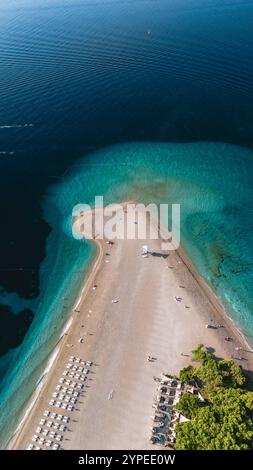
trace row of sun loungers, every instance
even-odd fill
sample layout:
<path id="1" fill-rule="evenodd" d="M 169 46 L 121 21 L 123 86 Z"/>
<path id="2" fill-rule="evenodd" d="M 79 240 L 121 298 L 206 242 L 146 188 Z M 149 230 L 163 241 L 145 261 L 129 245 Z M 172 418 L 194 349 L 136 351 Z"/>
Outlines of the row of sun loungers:
<path id="1" fill-rule="evenodd" d="M 75 388 L 77 390 L 81 390 L 84 388 L 84 384 L 81 384 L 77 382 L 72 382 L 74 381 L 64 379 L 64 381 L 60 383 L 56 387 L 56 391 L 61 391 L 59 390 L 65 391 L 73 389 L 74 392 Z M 65 386 L 68 385 L 68 387 Z M 63 385 L 60 384 L 62 383 Z"/>
<path id="2" fill-rule="evenodd" d="M 61 378 L 63 378 L 68 376 L 69 379 L 77 380 L 81 380 L 79 381 L 83 382 L 87 380 L 87 376 L 85 374 L 87 373 L 78 373 L 76 374 L 72 372 L 66 371 L 64 371 L 63 374 L 64 377 Z"/>
<path id="3" fill-rule="evenodd" d="M 74 356 L 70 356 L 70 357 L 69 361 L 73 363 L 84 365 L 88 366 L 89 368 L 92 364 L 92 361 L 85 361 L 78 357 Z"/>
<path id="4" fill-rule="evenodd" d="M 50 410 L 45 410 L 43 414 L 46 417 L 58 420 L 59 421 L 63 421 L 63 423 L 68 423 L 70 419 L 69 417 L 64 415 L 53 412 L 48 411 Z M 47 420 L 43 419 L 42 419 L 40 422 L 40 424 L 44 425 Z M 52 423 L 51 420 L 50 422 Z M 43 421 L 45 422 L 42 422 Z"/>
<path id="5" fill-rule="evenodd" d="M 38 446 L 31 444 L 29 444 L 26 450 L 40 450 L 42 449 Z"/>
<path id="6" fill-rule="evenodd" d="M 155 414 L 152 418 L 154 423 L 151 429 L 151 441 L 153 444 L 165 446 L 174 444 L 176 437 L 175 428 L 181 414 L 177 412 L 174 407 L 178 401 L 182 393 L 182 385 L 179 380 L 162 375 L 161 379 L 159 379 L 158 394 L 156 398 L 156 402 L 152 405 L 155 410 Z"/>
<path id="7" fill-rule="evenodd" d="M 49 439 L 46 439 L 35 435 L 32 437 L 32 441 L 36 442 L 41 445 L 39 446 L 31 444 L 28 445 L 27 450 L 42 450 L 40 446 L 52 447 L 52 450 L 59 450 L 61 445 Z"/>
<path id="8" fill-rule="evenodd" d="M 56 406 L 54 407 L 58 408 L 68 411 L 72 411 L 74 410 L 74 406 L 73 404 L 69 404 L 62 402 L 54 400 L 50 400 L 49 404 L 52 406 Z"/>
<path id="9" fill-rule="evenodd" d="M 69 385 L 74 388 L 82 389 L 84 388 L 84 384 L 79 384 L 81 383 L 76 382 L 73 380 L 62 377 L 59 380 L 59 385 L 56 387 L 60 387 L 63 383 L 65 385 Z"/>
<path id="10" fill-rule="evenodd" d="M 65 424 L 62 424 L 50 421 L 43 419 L 40 421 L 40 425 L 44 426 L 42 425 L 49 427 L 47 428 L 52 428 L 63 432 L 67 429 Z M 39 431 L 43 428 L 39 427 L 38 427 L 36 431 L 37 432 L 41 432 Z M 66 419 L 66 423 L 67 425 L 67 421 Z"/>
<path id="11" fill-rule="evenodd" d="M 74 411 L 77 402 L 84 388 L 83 382 L 85 381 L 89 372 L 88 367 L 92 366 L 92 361 L 85 361 L 79 357 L 71 356 L 68 362 L 61 378 L 60 378 L 55 390 L 52 395 L 52 399 L 49 401 L 49 405 L 53 407 L 62 409 L 70 412 Z M 34 435 L 32 437 L 32 442 L 28 445 L 27 450 L 43 450 L 44 447 L 54 450 L 60 450 L 63 439 L 63 433 L 67 431 L 67 425 L 70 420 L 70 417 L 57 412 L 52 411 L 50 410 L 45 410 Z"/>
<path id="12" fill-rule="evenodd" d="M 78 397 L 80 396 L 80 392 L 75 391 L 74 388 L 61 387 L 61 389 L 58 389 L 56 393 L 55 391 L 52 396 L 55 398 L 60 398 L 65 395 L 63 394 L 65 393 L 71 396 L 72 394 L 74 397 Z"/>
<path id="13" fill-rule="evenodd" d="M 43 436 L 49 436 L 55 439 L 57 440 L 55 441 L 61 441 L 63 440 L 63 436 L 54 431 L 50 431 L 42 428 L 40 432 Z M 40 435 L 34 434 L 32 438 L 32 441 L 38 442 L 37 441 L 43 440 Z"/>

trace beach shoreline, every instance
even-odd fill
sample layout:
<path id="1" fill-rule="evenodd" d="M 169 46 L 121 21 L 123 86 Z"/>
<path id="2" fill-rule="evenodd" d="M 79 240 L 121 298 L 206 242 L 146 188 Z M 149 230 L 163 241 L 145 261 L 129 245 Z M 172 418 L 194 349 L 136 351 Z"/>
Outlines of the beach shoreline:
<path id="1" fill-rule="evenodd" d="M 217 316 L 218 314 L 226 324 L 228 328 L 232 330 L 234 336 L 238 337 L 238 341 L 243 342 L 247 348 L 253 352 L 252 347 L 245 334 L 241 331 L 239 326 L 237 325 L 216 294 L 208 284 L 206 280 L 198 273 L 195 267 L 187 254 L 184 249 L 180 246 L 178 253 L 180 258 L 196 281 L 201 289 L 202 289 L 204 294 L 217 312 Z"/>
<path id="2" fill-rule="evenodd" d="M 17 428 L 8 445 L 7 449 L 18 449 L 23 448 L 27 441 L 29 434 L 27 430 L 30 429 L 29 423 L 33 425 L 41 411 L 40 400 L 43 394 L 47 394 L 48 385 L 54 380 L 55 372 L 69 353 L 67 345 L 71 335 L 76 340 L 77 336 L 74 330 L 78 321 L 83 322 L 84 314 L 88 324 L 88 317 L 86 309 L 82 310 L 86 299 L 87 305 L 94 296 L 91 288 L 97 278 L 105 279 L 104 274 L 106 258 L 107 246 L 103 240 L 93 240 L 97 247 L 97 251 L 84 284 L 72 309 L 72 313 L 65 324 L 69 324 L 67 331 L 65 326 L 59 340 L 60 344 L 58 344 L 50 356 L 46 368 L 50 365 L 46 375 L 43 375 L 43 382 L 37 394 L 37 386 L 34 392 L 36 395 L 29 407 L 28 402 L 26 414 L 22 419 Z M 246 362 L 248 371 L 253 372 L 253 367 L 251 355 L 252 350 L 243 334 L 239 330 L 222 305 L 216 295 L 197 272 L 193 264 L 181 246 L 176 252 L 169 255 L 169 259 L 173 259 L 174 267 L 172 270 L 165 267 L 178 285 L 184 281 L 190 298 L 194 298 L 197 284 L 197 301 L 203 306 L 207 306 L 208 311 L 212 312 L 212 316 L 211 321 L 213 325 L 222 324 L 223 328 L 213 328 L 217 349 L 219 349 L 218 357 L 222 354 L 227 358 L 231 357 L 231 343 L 224 343 L 224 335 L 233 337 L 233 345 L 241 347 L 247 356 Z M 186 355 L 182 355 L 175 361 L 174 374 L 178 369 L 178 363 L 181 367 L 189 364 L 190 358 Z M 201 344 L 201 338 L 205 339 L 206 334 L 211 332 L 206 330 L 204 325 L 203 332 L 200 336 L 197 330 L 197 336 Z M 98 311 L 98 317 L 95 324 L 100 327 L 101 319 Z M 123 254 L 119 250 L 119 259 L 118 263 L 122 262 Z M 170 373 L 170 364 L 168 364 L 166 370 L 159 371 Z M 133 244 L 135 252 L 141 245 L 139 242 L 138 246 Z M 181 331 L 183 328 L 182 320 L 179 319 Z M 78 442 L 78 437 L 73 445 L 75 449 Z M 121 242 L 117 242 L 118 250 L 120 249 Z M 92 348 L 88 344 L 87 349 L 92 351 Z M 205 320 L 203 315 L 202 322 L 202 327 Z M 50 360 L 55 354 L 54 361 Z M 168 332 L 168 346 L 170 337 Z M 124 248 L 127 248 L 131 245 L 125 245 Z M 160 270 L 156 267 L 158 275 Z M 191 328 L 188 322 L 187 327 Z M 101 298 L 101 303 L 105 300 Z M 61 356 L 65 356 L 62 361 Z M 112 278 L 113 283 L 116 280 Z M 115 262 L 117 267 L 117 259 Z M 145 275 L 149 276 L 149 272 Z"/>
<path id="3" fill-rule="evenodd" d="M 19 422 L 8 442 L 6 448 L 8 450 L 15 448 L 16 441 L 19 437 L 19 433 L 21 433 L 27 419 L 29 419 L 29 415 L 33 410 L 39 397 L 42 392 L 47 380 L 49 374 L 52 372 L 54 365 L 58 358 L 61 352 L 61 348 L 64 347 L 63 340 L 66 339 L 66 334 L 70 329 L 75 317 L 75 309 L 82 304 L 85 298 L 84 290 L 88 290 L 93 281 L 101 261 L 101 257 L 103 254 L 100 243 L 95 243 L 98 249 L 96 252 L 88 270 L 84 284 L 81 288 L 78 295 L 78 299 L 75 304 L 71 309 L 71 313 L 62 329 L 59 339 L 55 347 L 50 353 L 44 370 L 36 384 L 36 386 L 31 395 L 21 414 L 21 417 Z"/>

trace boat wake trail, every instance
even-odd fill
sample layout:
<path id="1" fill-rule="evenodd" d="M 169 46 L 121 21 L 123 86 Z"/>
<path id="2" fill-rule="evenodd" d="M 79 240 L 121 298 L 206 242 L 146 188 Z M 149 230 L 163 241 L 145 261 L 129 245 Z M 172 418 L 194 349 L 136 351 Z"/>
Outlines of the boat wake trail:
<path id="1" fill-rule="evenodd" d="M 34 127 L 34 124 L 24 123 L 26 124 L 21 124 L 5 125 L 0 125 L 0 129 L 4 129 L 17 128 L 21 128 Z"/>

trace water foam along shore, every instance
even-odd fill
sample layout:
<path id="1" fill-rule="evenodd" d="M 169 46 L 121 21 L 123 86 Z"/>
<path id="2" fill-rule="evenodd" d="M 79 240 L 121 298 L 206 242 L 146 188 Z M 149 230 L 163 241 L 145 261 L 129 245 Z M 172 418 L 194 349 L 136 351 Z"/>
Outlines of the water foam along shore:
<path id="1" fill-rule="evenodd" d="M 73 320 L 57 351 L 57 356 L 52 363 L 34 404 L 11 444 L 9 448 L 18 449 L 26 448 L 31 439 L 56 386 L 70 354 L 94 361 L 96 369 L 84 398 L 75 411 L 69 414 L 73 419 L 68 439 L 63 441 L 63 448 L 70 449 L 85 448 L 89 449 L 140 448 L 150 448 L 149 435 L 150 418 L 155 390 L 154 376 L 164 372 L 177 373 L 181 367 L 190 363 L 190 353 L 192 348 L 200 342 L 214 349 L 216 356 L 229 357 L 234 355 L 235 347 L 241 347 L 244 358 L 243 365 L 249 371 L 253 371 L 253 361 L 251 352 L 242 337 L 224 314 L 224 310 L 214 295 L 197 274 L 185 255 L 182 249 L 169 253 L 169 257 L 160 256 L 160 240 L 118 240 L 110 247 L 102 240 L 94 239 L 99 251 L 89 277 L 75 303 Z M 148 243 L 154 254 L 144 259 L 141 255 L 142 243 Z M 151 365 L 146 361 L 149 353 L 158 359 Z M 234 339 L 230 342 L 224 341 L 225 335 Z M 210 323 L 214 327 L 206 330 L 205 323 Z M 79 343 L 80 334 L 84 339 L 83 343 Z M 219 324 L 223 324 L 223 328 L 215 328 Z M 175 300 L 179 295 L 182 301 Z M 93 290 L 94 282 L 98 288 Z"/>

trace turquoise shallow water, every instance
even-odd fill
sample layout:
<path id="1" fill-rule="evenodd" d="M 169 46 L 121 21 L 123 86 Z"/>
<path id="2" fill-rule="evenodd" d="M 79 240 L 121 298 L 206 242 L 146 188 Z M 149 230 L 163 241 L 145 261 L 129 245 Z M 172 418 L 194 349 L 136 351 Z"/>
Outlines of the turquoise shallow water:
<path id="1" fill-rule="evenodd" d="M 252 232 L 253 191 L 251 178 L 253 163 L 253 152 L 233 145 L 211 143 L 177 144 L 134 143 L 109 147 L 92 154 L 74 165 L 59 183 L 53 185 L 44 197 L 43 206 L 44 218 L 53 228 L 47 244 L 47 255 L 41 269 L 41 294 L 38 300 L 30 302 L 36 313 L 35 319 L 22 345 L 13 356 L 4 380 L 1 393 L 0 418 L 0 439 L 2 448 L 16 425 L 21 408 L 33 390 L 43 371 L 45 363 L 57 342 L 95 252 L 93 244 L 74 240 L 71 234 L 71 215 L 73 206 L 79 203 L 94 204 L 94 195 L 103 195 L 106 203 L 133 199 L 147 203 L 154 202 L 181 203 L 181 239 L 184 247 L 200 273 L 209 283 L 227 307 L 235 321 L 250 340 L 253 333 L 252 303 L 253 299 L 252 283 L 253 279 L 252 258 L 253 251 Z"/>

